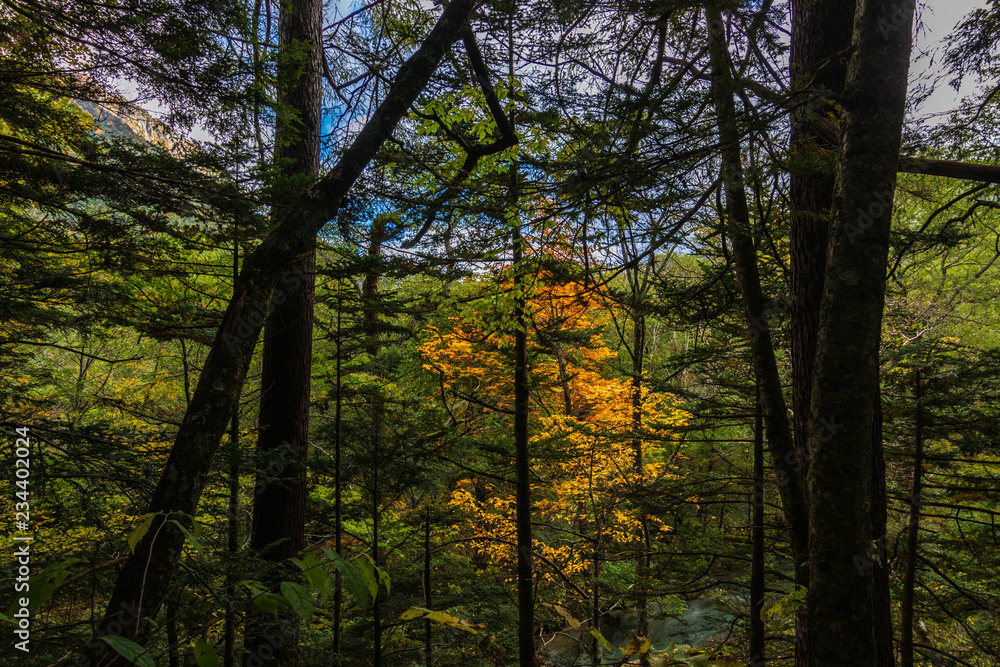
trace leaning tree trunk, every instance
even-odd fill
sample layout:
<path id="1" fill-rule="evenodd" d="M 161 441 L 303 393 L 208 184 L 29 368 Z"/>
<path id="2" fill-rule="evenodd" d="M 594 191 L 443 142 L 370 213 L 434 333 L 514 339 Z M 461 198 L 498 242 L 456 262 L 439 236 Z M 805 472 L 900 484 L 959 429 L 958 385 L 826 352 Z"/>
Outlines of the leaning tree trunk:
<path id="1" fill-rule="evenodd" d="M 794 448 L 765 307 L 745 190 L 740 147 L 740 137 L 734 100 L 735 86 L 721 14 L 717 8 L 706 8 L 712 81 L 711 90 L 716 109 L 721 145 L 721 161 L 722 179 L 726 197 L 727 231 L 731 239 L 734 263 L 749 329 L 750 345 L 768 445 L 782 506 L 793 558 L 797 571 L 803 567 L 808 554 L 808 509 L 803 481 L 799 473 L 800 464 Z"/>
<path id="2" fill-rule="evenodd" d="M 160 513 L 120 571 L 107 608 L 92 641 L 79 654 L 62 663 L 68 667 L 78 662 L 103 667 L 129 664 L 99 638 L 106 634 L 116 634 L 143 643 L 150 632 L 149 620 L 160 610 L 183 546 L 184 533 L 168 520 L 190 521 L 195 512 L 216 452 L 235 406 L 273 292 L 280 276 L 314 245 L 316 233 L 335 216 L 347 192 L 410 107 L 468 21 L 476 3 L 471 0 L 452 0 L 420 48 L 400 69 L 387 96 L 332 171 L 301 195 L 276 227 L 246 260 L 203 369 L 159 482 L 146 511 Z M 279 288 L 286 294 L 287 284 Z"/>
<path id="3" fill-rule="evenodd" d="M 861 0 L 856 15 L 852 51 L 843 98 L 843 129 L 837 167 L 837 179 L 813 380 L 809 429 L 810 569 L 807 663 L 811 667 L 875 666 L 877 658 L 872 570 L 856 564 L 870 554 L 875 403 L 891 216 L 905 103 L 914 1 Z"/>
<path id="4" fill-rule="evenodd" d="M 253 503 L 251 549 L 267 563 L 287 563 L 304 548 L 304 512 L 306 493 L 306 464 L 308 450 L 314 292 L 315 248 L 310 246 L 287 272 L 281 282 L 297 285 L 292 291 L 274 293 L 264 330 L 258 445 L 259 467 Z M 278 171 L 276 181 L 278 195 L 271 217 L 278 221 L 285 204 L 281 193 L 308 178 L 315 178 L 319 172 L 321 120 L 322 1 L 318 0 L 294 0 L 280 4 L 278 35 L 279 43 L 277 87 L 278 120 L 275 136 L 274 158 Z M 248 660 L 255 664 L 297 665 L 297 616 L 289 612 L 278 620 L 254 609 L 248 618 L 245 639 Z M 276 593 L 281 581 L 295 571 L 277 567 L 265 576 Z"/>

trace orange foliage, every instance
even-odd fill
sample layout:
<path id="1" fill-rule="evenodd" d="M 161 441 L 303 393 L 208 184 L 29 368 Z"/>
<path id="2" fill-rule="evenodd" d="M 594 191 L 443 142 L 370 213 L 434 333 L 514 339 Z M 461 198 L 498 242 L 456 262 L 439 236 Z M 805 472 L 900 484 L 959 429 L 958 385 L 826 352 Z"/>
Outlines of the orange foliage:
<path id="1" fill-rule="evenodd" d="M 634 544 L 642 519 L 621 500 L 623 494 L 665 477 L 678 476 L 676 449 L 676 430 L 690 418 L 673 396 L 642 391 L 642 428 L 633 424 L 632 379 L 611 377 L 608 368 L 616 353 L 607 347 L 603 335 L 611 319 L 595 298 L 574 284 L 558 283 L 542 276 L 527 294 L 529 373 L 532 390 L 532 436 L 534 517 L 553 529 L 536 532 L 535 550 L 544 579 L 553 580 L 552 565 L 567 575 L 587 571 L 590 548 L 579 546 L 579 533 L 599 531 L 603 549 Z M 482 312 L 450 317 L 447 330 L 431 326 L 421 349 L 425 370 L 437 375 L 449 397 L 449 409 L 456 420 L 470 422 L 479 412 L 477 405 L 493 405 L 503 415 L 513 408 L 513 332 L 484 330 Z M 465 480 L 453 493 L 449 504 L 465 511 L 465 520 L 454 528 L 465 536 L 477 537 L 476 549 L 492 563 L 511 571 L 515 560 L 514 505 L 513 490 L 502 483 Z M 670 530 L 653 516 L 644 517 L 650 530 Z M 509 421 L 504 421 L 494 438 L 509 438 Z M 636 467 L 636 441 L 642 448 L 642 470 Z"/>

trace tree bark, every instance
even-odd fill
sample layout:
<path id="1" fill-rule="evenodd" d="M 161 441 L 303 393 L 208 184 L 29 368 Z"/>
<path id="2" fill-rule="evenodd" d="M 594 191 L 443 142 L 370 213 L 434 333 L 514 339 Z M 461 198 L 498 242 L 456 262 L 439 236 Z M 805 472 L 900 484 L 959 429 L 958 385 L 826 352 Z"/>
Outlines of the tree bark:
<path id="1" fill-rule="evenodd" d="M 336 214 L 344 197 L 429 80 L 441 59 L 450 49 L 477 4 L 472 0 L 452 0 L 420 48 L 400 69 L 387 96 L 333 170 L 300 196 L 287 214 L 244 263 L 241 275 L 215 338 L 163 472 L 146 511 L 162 513 L 122 567 L 103 618 L 92 641 L 64 665 L 110 666 L 127 664 L 99 638 L 111 632 L 142 642 L 149 632 L 148 619 L 155 616 L 163 601 L 184 542 L 183 534 L 169 519 L 188 521 L 195 512 L 217 450 L 235 404 L 273 291 L 280 277 L 314 242 L 316 233 Z M 294 291 L 292 285 L 282 283 L 281 292 Z"/>
<path id="2" fill-rule="evenodd" d="M 792 0 L 790 71 L 793 88 L 802 90 L 808 97 L 807 103 L 793 111 L 790 135 L 790 188 L 789 192 L 790 242 L 790 293 L 793 430 L 802 483 L 806 484 L 808 423 L 813 367 L 819 323 L 819 310 L 825 273 L 830 216 L 834 190 L 834 163 L 839 136 L 830 136 L 817 127 L 815 119 L 835 116 L 837 107 L 830 97 L 842 94 L 846 75 L 846 52 L 852 37 L 855 0 Z M 795 664 L 799 667 L 806 665 L 806 616 L 804 608 L 796 617 Z M 808 567 L 796 569 L 796 585 L 808 588 Z"/>
<path id="3" fill-rule="evenodd" d="M 231 418 L 229 434 L 228 506 L 227 537 L 227 551 L 230 559 L 226 566 L 226 610 L 224 634 L 223 667 L 235 667 L 238 616 L 235 602 L 238 589 L 238 573 L 235 564 L 240 551 L 239 508 L 240 486 L 239 395 Z"/>
<path id="4" fill-rule="evenodd" d="M 843 98 L 844 116 L 826 274 L 821 304 L 808 435 L 810 516 L 808 666 L 817 667 L 876 664 L 872 569 L 857 564 L 870 554 L 872 532 L 873 424 L 890 223 L 904 111 L 914 3 L 910 1 L 861 0 L 857 10 L 851 56 Z"/>
<path id="5" fill-rule="evenodd" d="M 381 256 L 385 229 L 384 221 L 376 216 L 371 226 L 368 253 L 370 267 L 366 272 L 362 286 L 361 300 L 364 334 L 367 340 L 365 348 L 371 362 L 378 366 L 377 360 L 381 352 L 381 338 L 379 308 L 379 293 L 380 269 L 378 263 Z M 374 565 L 380 568 L 380 519 L 381 503 L 380 474 L 382 444 L 386 436 L 385 401 L 380 384 L 373 391 L 371 406 L 372 415 L 371 430 L 372 471 L 371 506 L 372 532 L 371 555 Z M 374 596 L 372 605 L 373 667 L 381 667 L 383 654 L 382 645 L 381 590 L 380 586 Z M 376 377 L 380 371 L 375 371 Z"/>
<path id="6" fill-rule="evenodd" d="M 878 378 L 874 391 L 872 450 L 873 463 L 872 468 L 872 491 L 873 495 L 871 512 L 872 530 L 872 543 L 876 558 L 872 558 L 873 576 L 873 599 L 875 622 L 876 662 L 877 667 L 895 667 L 892 620 L 892 605 L 890 591 L 890 574 L 888 566 L 887 531 L 887 521 L 888 503 L 886 487 L 886 471 L 882 439 L 882 423 L 881 388 Z"/>
<path id="7" fill-rule="evenodd" d="M 518 554 L 517 570 L 519 621 L 518 631 L 519 663 L 522 667 L 534 666 L 534 613 L 531 512 L 529 440 L 528 428 L 529 392 L 527 372 L 527 350 L 524 282 L 522 274 L 523 242 L 519 224 L 516 220 L 513 232 L 513 269 L 515 273 L 515 313 L 514 426 L 516 496 L 516 539 Z"/>
<path id="8" fill-rule="evenodd" d="M 920 374 L 918 369 L 915 380 L 916 392 L 914 468 L 912 479 L 906 550 L 906 557 L 902 582 L 903 587 L 901 600 L 900 623 L 900 645 L 901 667 L 914 667 L 913 633 L 915 573 L 918 555 L 920 510 L 920 498 L 922 491 L 923 439 L 922 435 L 923 419 L 921 402 L 922 390 Z"/>
<path id="9" fill-rule="evenodd" d="M 754 448 L 753 452 L 754 470 L 754 483 L 752 495 L 751 541 L 752 546 L 750 593 L 750 617 L 749 630 L 751 667 L 762 667 L 766 664 L 765 643 L 765 627 L 762 615 L 765 591 L 764 497 L 764 445 L 763 416 L 758 392 L 756 393 L 754 411 Z"/>
<path id="10" fill-rule="evenodd" d="M 847 51 L 850 45 L 853 31 L 855 0 L 794 0 L 792 7 L 792 33 L 790 67 L 793 86 L 802 90 L 808 97 L 807 103 L 793 111 L 790 142 L 790 220 L 791 314 L 794 432 L 796 449 L 804 462 L 802 473 L 806 480 L 806 457 L 812 378 L 826 265 L 830 215 L 835 185 L 834 160 L 840 133 L 830 131 L 830 118 L 837 118 L 837 106 L 831 98 L 843 93 L 846 76 Z M 872 560 L 874 582 L 873 599 L 876 621 L 877 664 L 881 667 L 894 666 L 889 578 L 883 557 Z M 873 473 L 872 540 L 884 551 L 887 508 L 885 494 L 884 461 L 882 457 L 880 397 L 876 378 L 875 425 L 873 432 Z M 805 613 L 799 613 L 796 623 L 796 665 L 806 665 L 806 640 Z M 798 583 L 808 588 L 807 580 Z"/>
<path id="11" fill-rule="evenodd" d="M 807 438 L 812 374 L 819 320 L 819 311 L 826 266 L 827 245 L 835 182 L 834 163 L 839 136 L 830 136 L 818 128 L 814 119 L 836 114 L 837 104 L 830 98 L 842 94 L 846 76 L 846 53 L 852 38 L 855 0 L 793 0 L 790 70 L 793 87 L 808 97 L 808 102 L 793 111 L 790 138 L 789 210 L 790 222 L 791 322 L 794 431 L 796 448 L 803 460 Z M 807 467 L 803 464 L 802 475 L 804 481 Z"/>
<path id="12" fill-rule="evenodd" d="M 424 541 L 424 567 L 423 574 L 424 596 L 424 605 L 426 609 L 432 609 L 432 595 L 431 584 L 432 562 L 430 507 L 428 506 L 425 512 Z M 432 626 L 430 619 L 425 619 L 424 626 L 424 650 L 426 667 L 433 667 Z"/>
<path id="13" fill-rule="evenodd" d="M 338 556 L 342 556 L 342 534 L 343 530 L 342 515 L 342 365 L 342 315 L 343 309 L 340 279 L 338 278 L 336 340 L 334 440 L 335 458 L 334 465 L 335 485 L 335 550 Z M 335 575 L 334 609 L 333 614 L 334 631 L 333 638 L 333 650 L 335 663 L 338 667 L 342 663 L 341 650 L 341 619 L 343 600 L 343 584 L 341 571 L 337 569 Z"/>
<path id="14" fill-rule="evenodd" d="M 636 478 L 635 488 L 641 492 L 645 485 L 641 432 L 643 415 L 642 380 L 646 342 L 646 322 L 641 303 L 642 294 L 639 288 L 639 269 L 632 281 L 632 317 L 633 321 L 632 352 L 631 404 L 632 410 L 631 426 L 634 433 L 632 443 L 634 460 L 633 465 Z M 638 596 L 635 603 L 635 609 L 637 620 L 635 633 L 641 637 L 649 637 L 649 623 L 647 595 L 649 568 L 648 529 L 644 511 L 640 500 L 639 526 L 636 532 L 638 550 L 634 567 Z M 648 652 L 641 655 L 641 665 L 648 665 Z"/>
<path id="15" fill-rule="evenodd" d="M 229 556 L 229 561 L 226 566 L 226 602 L 223 653 L 223 667 L 234 667 L 236 656 L 236 641 L 238 625 L 238 616 L 235 603 L 238 587 L 238 573 L 235 564 L 240 548 L 239 512 L 240 500 L 240 412 L 239 407 L 240 391 L 238 391 L 233 407 L 229 427 L 228 456 L 229 461 L 228 478 L 228 493 L 227 549 Z M 239 241 L 237 232 L 234 228 L 232 276 L 234 287 L 239 278 Z"/>
<path id="16" fill-rule="evenodd" d="M 304 512 L 306 493 L 306 465 L 308 450 L 315 270 L 315 248 L 310 246 L 283 277 L 301 281 L 301 286 L 287 295 L 273 294 L 264 332 L 257 453 L 260 462 L 254 496 L 251 549 L 268 563 L 286 563 L 304 548 Z M 277 222 L 285 205 L 281 193 L 290 185 L 318 175 L 320 162 L 322 47 L 322 2 L 318 0 L 294 0 L 280 4 L 278 33 L 277 110 L 274 155 L 277 170 L 278 200 L 271 212 Z M 257 657 L 264 663 L 293 666 L 297 664 L 297 617 L 292 611 L 279 620 L 254 610 L 247 622 L 245 646 L 248 660 Z M 267 574 L 275 593 L 283 578 L 294 575 L 294 569 L 283 568 Z M 271 639 L 283 624 L 290 637 L 277 644 Z"/>

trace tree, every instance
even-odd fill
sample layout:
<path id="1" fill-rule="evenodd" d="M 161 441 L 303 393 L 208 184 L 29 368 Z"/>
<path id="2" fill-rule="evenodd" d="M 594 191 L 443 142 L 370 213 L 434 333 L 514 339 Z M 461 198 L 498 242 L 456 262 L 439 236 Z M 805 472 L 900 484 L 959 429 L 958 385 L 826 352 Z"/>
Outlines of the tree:
<path id="1" fill-rule="evenodd" d="M 270 563 L 285 563 L 283 570 L 292 566 L 287 562 L 304 548 L 304 534 L 312 354 L 315 248 L 311 247 L 298 257 L 281 279 L 287 289 L 273 293 L 264 329 L 258 445 L 261 471 L 278 469 L 277 475 L 259 474 L 255 489 L 250 547 Z M 272 220 L 279 221 L 289 198 L 320 173 L 322 3 L 312 0 L 280 5 L 278 20 L 277 117 L 274 142 L 275 179 L 271 186 L 277 201 L 272 206 Z M 276 647 L 267 638 L 283 626 L 258 619 L 247 627 L 247 656 L 291 666 L 297 663 L 296 644 L 291 638 Z M 283 579 L 281 571 L 267 573 L 275 585 Z M 294 613 L 283 621 L 285 625 L 296 622 Z M 272 648 L 271 655 L 261 655 L 262 647 Z"/>
<path id="2" fill-rule="evenodd" d="M 914 4 L 862 0 L 858 7 L 844 92 L 843 132 L 839 150 L 828 259 L 820 317 L 809 424 L 810 569 L 808 645 L 808 665 L 875 664 L 877 650 L 871 629 L 874 625 L 872 573 L 855 568 L 854 557 L 871 549 L 872 451 L 879 350 L 892 206 L 904 111 Z"/>
<path id="3" fill-rule="evenodd" d="M 132 628 L 131 637 L 141 642 L 149 632 L 148 621 L 162 603 L 184 541 L 183 531 L 168 521 L 187 520 L 193 515 L 205 483 L 205 466 L 211 462 L 227 426 L 257 338 L 278 279 L 301 254 L 308 251 L 318 230 L 335 214 L 351 186 L 413 102 L 465 24 L 474 4 L 460 0 L 450 4 L 418 51 L 401 68 L 390 91 L 333 170 L 299 196 L 271 234 L 245 259 L 234 297 L 230 301 L 180 428 L 163 474 L 147 509 L 158 517 L 122 568 L 96 639 L 85 648 L 81 658 L 95 664 L 116 664 L 120 659 L 107 653 L 107 645 L 98 638 L 113 628 Z"/>

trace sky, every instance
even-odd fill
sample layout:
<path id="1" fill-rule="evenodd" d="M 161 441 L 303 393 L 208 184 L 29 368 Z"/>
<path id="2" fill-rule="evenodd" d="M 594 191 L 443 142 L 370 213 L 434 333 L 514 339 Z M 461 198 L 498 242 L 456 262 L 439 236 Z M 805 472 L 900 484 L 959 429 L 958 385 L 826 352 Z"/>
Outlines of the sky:
<path id="1" fill-rule="evenodd" d="M 948 78 L 941 73 L 940 68 L 945 40 L 959 21 L 975 8 L 985 6 L 988 0 L 927 0 L 918 7 L 922 25 L 917 32 L 910 73 L 911 88 L 920 81 L 938 79 L 935 93 L 920 107 L 911 111 L 912 117 L 922 119 L 922 122 L 932 124 L 946 119 L 947 112 L 955 108 L 963 96 L 971 94 L 974 90 L 974 81 L 965 82 L 961 91 L 957 92 L 947 85 Z M 197 127 L 189 134 L 190 138 L 203 141 L 210 141 L 214 138 L 202 127 Z M 145 100 L 142 106 L 158 117 L 162 117 L 164 109 L 153 100 Z M 120 88 L 128 96 L 132 87 L 123 81 Z M 352 0 L 339 0 L 341 4 Z"/>
<path id="2" fill-rule="evenodd" d="M 911 86 L 922 76 L 940 76 L 939 64 L 943 56 L 943 49 L 945 40 L 956 24 L 975 8 L 986 6 L 986 0 L 931 0 L 922 4 L 921 13 L 923 28 L 917 32 L 910 76 Z M 968 81 L 963 84 L 962 90 L 956 93 L 947 83 L 948 76 L 938 84 L 934 94 L 914 114 L 919 117 L 928 117 L 929 122 L 934 122 L 935 115 L 945 113 L 955 108 L 962 97 L 971 94 L 974 90 L 974 82 Z M 928 55 L 916 55 L 923 50 Z"/>

